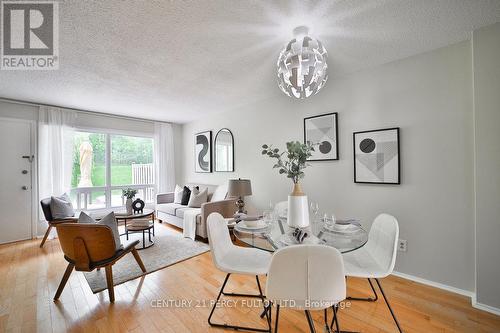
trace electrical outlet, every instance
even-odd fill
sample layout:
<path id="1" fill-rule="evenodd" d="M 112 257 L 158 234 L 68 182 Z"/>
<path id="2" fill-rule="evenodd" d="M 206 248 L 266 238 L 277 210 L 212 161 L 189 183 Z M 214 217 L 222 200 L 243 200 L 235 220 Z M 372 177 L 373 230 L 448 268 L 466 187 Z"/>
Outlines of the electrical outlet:
<path id="1" fill-rule="evenodd" d="M 405 252 L 407 252 L 407 240 L 399 239 L 398 244 L 398 251 Z"/>

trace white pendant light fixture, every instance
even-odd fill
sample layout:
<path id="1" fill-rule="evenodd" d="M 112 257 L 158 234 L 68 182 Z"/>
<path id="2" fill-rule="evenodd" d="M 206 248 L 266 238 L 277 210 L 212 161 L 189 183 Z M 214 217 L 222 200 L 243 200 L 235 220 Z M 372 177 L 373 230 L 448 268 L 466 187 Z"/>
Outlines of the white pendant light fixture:
<path id="1" fill-rule="evenodd" d="M 295 38 L 290 41 L 283 49 L 280 53 L 277 63 L 278 86 L 287 95 L 294 98 L 303 99 L 315 94 L 324 86 L 328 78 L 327 69 L 327 52 L 321 42 L 308 36 L 308 28 L 305 26 L 300 26 L 294 29 Z"/>

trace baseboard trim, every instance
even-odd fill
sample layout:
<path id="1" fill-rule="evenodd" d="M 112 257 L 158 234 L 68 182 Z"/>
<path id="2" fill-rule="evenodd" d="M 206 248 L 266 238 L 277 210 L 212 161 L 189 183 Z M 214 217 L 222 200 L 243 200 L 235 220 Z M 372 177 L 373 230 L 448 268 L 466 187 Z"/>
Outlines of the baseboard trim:
<path id="1" fill-rule="evenodd" d="M 469 291 L 433 281 L 418 277 L 404 273 L 393 271 L 393 275 L 413 281 L 434 287 L 444 290 L 448 291 L 465 296 L 471 298 L 471 303 L 475 297 L 475 293 L 471 291 Z"/>
<path id="2" fill-rule="evenodd" d="M 476 296 L 475 294 L 472 298 L 472 306 L 477 309 L 485 311 L 495 315 L 500 316 L 500 309 L 484 304 L 480 303 L 477 302 Z"/>

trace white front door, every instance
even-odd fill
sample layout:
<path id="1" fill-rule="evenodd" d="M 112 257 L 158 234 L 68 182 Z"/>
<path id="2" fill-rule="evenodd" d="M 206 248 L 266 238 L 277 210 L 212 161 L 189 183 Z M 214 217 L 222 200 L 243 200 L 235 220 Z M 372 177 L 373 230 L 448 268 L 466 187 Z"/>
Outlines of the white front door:
<path id="1" fill-rule="evenodd" d="M 31 123 L 26 121 L 16 120 L 10 120 L 3 118 L 0 121 L 0 243 L 5 243 L 32 238 L 32 165 L 31 160 L 32 156 L 31 145 Z"/>

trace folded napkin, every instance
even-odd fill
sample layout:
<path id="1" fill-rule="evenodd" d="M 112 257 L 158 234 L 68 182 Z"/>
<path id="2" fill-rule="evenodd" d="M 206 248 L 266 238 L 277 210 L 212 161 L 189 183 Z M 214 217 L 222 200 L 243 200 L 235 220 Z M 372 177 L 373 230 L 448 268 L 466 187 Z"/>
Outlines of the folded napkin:
<path id="1" fill-rule="evenodd" d="M 292 234 L 294 238 L 295 238 L 298 243 L 303 243 L 304 239 L 308 237 L 308 233 L 302 229 L 296 228 Z"/>

